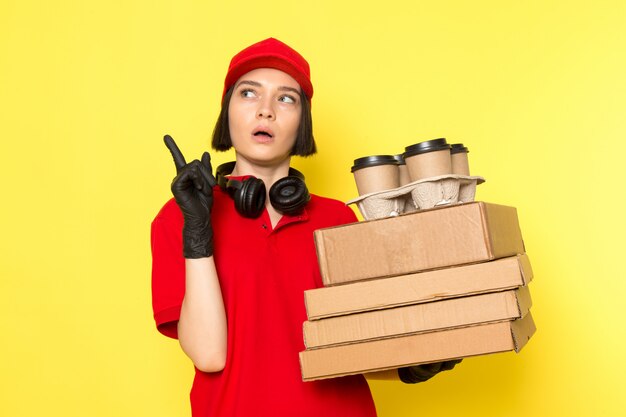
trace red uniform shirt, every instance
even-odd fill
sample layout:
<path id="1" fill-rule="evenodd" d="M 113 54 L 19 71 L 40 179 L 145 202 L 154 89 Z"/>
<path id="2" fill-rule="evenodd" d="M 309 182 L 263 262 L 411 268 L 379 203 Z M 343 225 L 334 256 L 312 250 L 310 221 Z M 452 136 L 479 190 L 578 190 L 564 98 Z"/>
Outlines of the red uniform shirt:
<path id="1" fill-rule="evenodd" d="M 226 311 L 228 334 L 227 358 L 224 370 L 216 373 L 206 373 L 196 370 L 191 396 L 192 416 L 197 417 L 217 417 L 226 416 L 317 417 L 376 416 L 375 407 L 366 381 L 362 375 L 357 375 L 311 382 L 302 382 L 298 353 L 304 349 L 302 325 L 306 318 L 303 291 L 322 286 L 313 239 L 313 230 L 357 221 L 353 212 L 341 202 L 313 195 L 304 212 L 298 216 L 283 216 L 273 230 L 266 210 L 258 219 L 244 218 L 236 212 L 232 199 L 216 186 L 212 214 L 214 234 L 214 256 Z M 152 280 L 154 317 L 159 331 L 170 337 L 177 337 L 176 328 L 185 289 L 185 267 L 182 252 L 182 236 L 183 216 L 173 198 L 161 210 L 152 224 L 152 243 L 153 265 Z"/>

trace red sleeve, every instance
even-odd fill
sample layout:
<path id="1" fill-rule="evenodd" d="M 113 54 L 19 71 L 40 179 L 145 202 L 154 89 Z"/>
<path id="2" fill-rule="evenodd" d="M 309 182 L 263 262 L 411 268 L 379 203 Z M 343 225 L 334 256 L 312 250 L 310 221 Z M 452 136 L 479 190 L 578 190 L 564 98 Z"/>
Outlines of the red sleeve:
<path id="1" fill-rule="evenodd" d="M 345 224 L 358 222 L 358 219 L 355 214 L 351 207 L 346 205 L 345 208 L 346 208 L 345 213 L 342 220 L 342 224 Z"/>
<path id="2" fill-rule="evenodd" d="M 182 214 L 174 201 L 170 200 L 161 210 L 151 224 L 152 276 L 152 301 L 154 317 L 157 328 L 164 335 L 173 338 L 177 338 L 177 324 L 179 319 L 181 307 L 185 291 L 185 264 L 182 246 Z"/>

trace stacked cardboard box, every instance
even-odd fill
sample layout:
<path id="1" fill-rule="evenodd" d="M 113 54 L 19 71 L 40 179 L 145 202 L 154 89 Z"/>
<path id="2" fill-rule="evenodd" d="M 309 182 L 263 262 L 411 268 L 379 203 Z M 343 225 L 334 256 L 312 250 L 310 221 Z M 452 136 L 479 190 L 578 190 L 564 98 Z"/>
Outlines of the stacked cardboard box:
<path id="1" fill-rule="evenodd" d="M 536 330 L 529 311 L 531 303 L 527 285 L 532 278 L 532 271 L 525 251 L 515 208 L 481 202 L 475 202 L 429 210 L 397 217 L 364 222 L 316 231 L 315 239 L 322 276 L 325 287 L 304 292 L 308 319 L 304 324 L 305 351 L 300 353 L 303 380 L 310 380 L 383 370 L 418 364 L 512 350 L 519 351 Z"/>

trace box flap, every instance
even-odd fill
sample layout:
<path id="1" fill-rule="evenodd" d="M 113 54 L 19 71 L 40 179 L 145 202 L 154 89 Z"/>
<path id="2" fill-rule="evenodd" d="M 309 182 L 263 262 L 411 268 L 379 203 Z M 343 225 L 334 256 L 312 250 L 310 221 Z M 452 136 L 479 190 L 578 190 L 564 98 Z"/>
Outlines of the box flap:
<path id="1" fill-rule="evenodd" d="M 318 262 L 320 268 L 320 272 L 322 276 L 329 276 L 329 271 L 326 253 L 326 249 L 324 244 L 325 240 L 323 237 L 321 230 L 314 230 L 314 240 Z"/>
<path id="2" fill-rule="evenodd" d="M 480 202 L 481 211 L 485 221 L 484 223 L 485 227 L 484 231 L 489 243 L 488 243 L 491 259 L 496 259 L 513 253 L 518 254 L 525 253 L 525 250 L 519 225 L 516 207 L 512 207 L 489 203 Z"/>
<path id="3" fill-rule="evenodd" d="M 524 285 L 528 285 L 530 283 L 534 276 L 532 268 L 528 257 L 526 253 L 518 255 L 520 266 L 520 270 L 524 281 Z"/>
<path id="4" fill-rule="evenodd" d="M 532 301 L 530 293 L 529 288 L 525 286 L 517 289 L 516 292 L 516 300 L 519 313 L 520 317 L 524 317 L 529 311 L 532 305 Z"/>
<path id="5" fill-rule="evenodd" d="M 525 346 L 529 339 L 533 336 L 536 331 L 536 327 L 530 312 L 522 319 L 511 322 L 511 331 L 513 339 L 515 346 L 515 351 L 518 352 Z"/>

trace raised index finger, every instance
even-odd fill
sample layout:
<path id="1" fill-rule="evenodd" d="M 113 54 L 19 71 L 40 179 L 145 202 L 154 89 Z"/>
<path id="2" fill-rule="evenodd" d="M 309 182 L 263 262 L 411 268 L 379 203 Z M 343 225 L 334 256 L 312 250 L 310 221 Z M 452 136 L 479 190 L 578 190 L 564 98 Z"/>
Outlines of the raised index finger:
<path id="1" fill-rule="evenodd" d="M 204 176 L 210 187 L 214 187 L 216 184 L 215 178 L 212 173 L 212 166 L 210 160 L 210 156 L 208 152 L 204 152 L 201 159 L 201 171 Z"/>
<path id="2" fill-rule="evenodd" d="M 165 134 L 164 141 L 166 146 L 169 150 L 173 158 L 176 168 L 178 173 L 186 164 L 185 158 L 171 136 Z"/>

